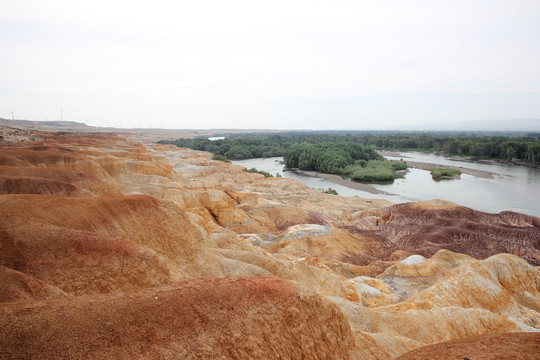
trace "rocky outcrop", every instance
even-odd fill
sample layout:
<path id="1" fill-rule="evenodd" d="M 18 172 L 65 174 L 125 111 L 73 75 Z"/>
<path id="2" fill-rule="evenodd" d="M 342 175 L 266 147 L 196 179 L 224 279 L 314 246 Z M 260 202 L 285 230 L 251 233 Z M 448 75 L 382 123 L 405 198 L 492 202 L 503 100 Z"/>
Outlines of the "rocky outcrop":
<path id="1" fill-rule="evenodd" d="M 417 348 L 427 345 L 474 336 L 493 333 L 520 331 L 519 327 L 507 318 L 484 309 L 465 309 L 457 307 L 445 307 L 428 310 L 418 309 L 413 309 L 406 311 L 399 311 L 365 307 L 357 303 L 334 297 L 330 299 L 336 303 L 347 318 L 352 329 L 372 339 L 374 344 L 388 354 L 389 358 L 394 358 Z"/>
<path id="2" fill-rule="evenodd" d="M 5 194 L 36 194 L 66 196 L 78 196 L 101 195 L 105 196 L 116 195 L 121 195 L 121 193 L 112 182 L 90 173 L 83 173 L 74 171 L 66 170 L 62 168 L 30 166 L 21 167 L 15 166 L 1 166 L 0 173 L 7 174 L 0 176 L 0 193 Z"/>
<path id="3" fill-rule="evenodd" d="M 508 254 L 499 254 L 482 261 L 474 261 L 453 270 L 446 276 L 407 301 L 387 307 L 386 309 L 405 311 L 409 309 L 429 309 L 447 307 L 472 308 L 486 309 L 495 314 L 503 315 L 514 322 L 523 330 L 527 331 L 540 329 L 540 279 L 538 270 L 529 265 L 523 260 Z M 392 281 L 387 278 L 388 283 Z"/>
<path id="4" fill-rule="evenodd" d="M 345 230 L 314 224 L 304 224 L 290 227 L 271 242 L 263 246 L 268 252 L 283 254 L 287 254 L 294 258 L 299 258 L 314 257 L 326 260 L 332 262 L 338 262 L 347 263 L 355 265 L 366 265 L 375 260 L 386 259 L 397 249 L 391 242 L 383 238 L 368 235 L 352 234 Z"/>
<path id="5" fill-rule="evenodd" d="M 538 308 L 540 304 L 540 276 L 538 270 L 523 260 L 508 254 L 499 254 L 484 260 L 475 260 L 467 256 L 441 250 L 429 260 L 415 254 L 390 267 L 375 279 L 362 277 L 358 281 L 361 287 L 358 292 L 361 301 L 352 301 L 343 297 L 333 299 L 346 315 L 353 330 L 365 333 L 373 338 L 375 343 L 387 351 L 390 357 L 398 356 L 420 346 L 486 334 L 517 331 L 539 332 L 540 328 L 540 313 Z"/>
<path id="6" fill-rule="evenodd" d="M 520 257 L 534 265 L 540 265 L 540 219 L 527 215 L 509 212 L 505 212 L 498 214 L 489 214 L 462 207 L 452 203 L 437 200 L 435 201 L 400 204 L 370 212 L 369 216 L 376 216 L 376 226 L 371 228 L 377 234 L 390 240 L 401 249 L 429 257 L 440 249 L 447 249 L 456 252 L 467 254 L 480 260 L 499 253 L 510 253 Z"/>

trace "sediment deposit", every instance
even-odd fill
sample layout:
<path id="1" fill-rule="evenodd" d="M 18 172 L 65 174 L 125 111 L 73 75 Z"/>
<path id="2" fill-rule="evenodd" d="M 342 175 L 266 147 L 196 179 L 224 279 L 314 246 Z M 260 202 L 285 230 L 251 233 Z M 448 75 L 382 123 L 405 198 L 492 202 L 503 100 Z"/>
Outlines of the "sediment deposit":
<path id="1" fill-rule="evenodd" d="M 446 341 L 461 346 L 474 336 L 527 332 L 522 348 L 532 352 L 531 342 L 540 341 L 540 219 L 516 213 L 486 214 L 441 200 L 394 205 L 386 201 L 325 194 L 294 180 L 247 173 L 241 167 L 211 160 L 211 154 L 163 145 L 134 143 L 114 134 L 82 135 L 62 133 L 11 131 L 0 149 L 0 359 L 57 358 L 128 358 L 165 359 L 188 358 L 393 359 L 402 355 L 416 358 L 410 351 Z"/>

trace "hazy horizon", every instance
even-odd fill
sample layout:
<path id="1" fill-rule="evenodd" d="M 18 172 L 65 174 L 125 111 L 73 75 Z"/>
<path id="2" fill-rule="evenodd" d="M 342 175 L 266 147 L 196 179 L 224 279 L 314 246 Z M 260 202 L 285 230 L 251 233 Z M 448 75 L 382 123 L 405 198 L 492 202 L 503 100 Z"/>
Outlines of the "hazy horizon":
<path id="1" fill-rule="evenodd" d="M 116 127 L 112 124 L 105 126 L 98 126 L 88 125 L 83 122 L 76 122 L 68 119 L 60 120 L 45 120 L 15 119 L 14 127 L 28 125 L 19 125 L 23 122 L 29 122 L 34 124 L 38 130 L 41 122 L 45 126 L 51 126 L 61 128 L 77 130 L 81 126 L 87 126 L 98 129 L 110 129 L 114 131 L 123 129 L 128 130 L 160 130 L 181 131 L 185 130 L 202 131 L 240 131 L 245 133 L 254 132 L 286 132 L 290 131 L 305 132 L 330 132 L 335 131 L 340 132 L 347 131 L 356 132 L 371 131 L 376 132 L 380 131 L 397 132 L 473 132 L 484 133 L 497 132 L 510 134 L 511 133 L 519 134 L 540 132 L 540 119 L 499 120 L 491 121 L 479 121 L 444 123 L 431 125 L 427 124 L 408 125 L 404 125 L 400 127 L 381 129 L 346 129 L 334 129 L 330 128 L 326 129 L 293 128 L 283 129 L 270 127 L 266 128 L 232 128 L 228 127 L 214 128 L 169 128 L 156 126 L 152 127 Z M 10 122 L 13 120 L 0 117 L 0 121 L 5 120 Z M 74 123 L 81 124 L 69 126 Z"/>
<path id="2" fill-rule="evenodd" d="M 278 1 L 267 3 L 244 1 L 154 2 L 150 3 L 96 1 L 86 4 L 55 0 L 47 2 L 6 0 L 0 4 L 0 49 L 3 55 L 0 59 L 0 117 L 33 120 L 71 120 L 97 126 L 132 128 L 249 129 L 378 130 L 512 119 L 540 119 L 540 1 L 388 1 L 384 2 L 352 1 Z"/>

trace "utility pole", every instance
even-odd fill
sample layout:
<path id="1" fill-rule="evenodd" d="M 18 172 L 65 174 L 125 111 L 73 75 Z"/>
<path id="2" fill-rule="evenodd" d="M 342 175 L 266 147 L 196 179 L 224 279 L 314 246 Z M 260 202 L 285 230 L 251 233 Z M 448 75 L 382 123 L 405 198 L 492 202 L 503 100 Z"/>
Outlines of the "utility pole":
<path id="1" fill-rule="evenodd" d="M 12 110 L 12 120 L 15 120 L 14 113 Z"/>
<path id="2" fill-rule="evenodd" d="M 62 108 L 60 109 L 61 115 L 61 121 L 63 121 L 63 112 Z"/>

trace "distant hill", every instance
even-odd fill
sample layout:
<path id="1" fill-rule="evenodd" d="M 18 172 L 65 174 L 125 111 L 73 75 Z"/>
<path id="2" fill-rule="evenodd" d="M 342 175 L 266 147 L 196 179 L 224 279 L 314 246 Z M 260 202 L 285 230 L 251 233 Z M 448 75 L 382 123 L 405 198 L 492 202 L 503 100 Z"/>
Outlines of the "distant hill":
<path id="1" fill-rule="evenodd" d="M 540 119 L 517 119 L 513 120 L 492 120 L 455 122 L 449 123 L 434 123 L 428 124 L 408 125 L 397 128 L 399 130 L 405 130 L 444 131 L 509 131 L 532 132 L 536 132 L 540 131 Z"/>
<path id="2" fill-rule="evenodd" d="M 38 131 L 57 132 L 98 133 L 120 133 L 126 135 L 132 135 L 132 139 L 138 141 L 153 142 L 164 139 L 223 136 L 232 134 L 251 133 L 262 133 L 267 132 L 274 133 L 281 130 L 241 129 L 177 129 L 155 128 L 127 128 L 99 127 L 89 126 L 83 123 L 72 121 L 42 121 L 20 120 L 12 120 L 0 118 L 0 135 L 7 135 L 2 133 L 1 128 L 4 127 L 29 131 L 34 130 Z M 15 134 L 20 137 L 22 133 Z M 29 136 L 30 132 L 25 134 Z"/>
<path id="3" fill-rule="evenodd" d="M 41 121 L 19 120 L 12 120 L 4 119 L 0 118 L 0 125 L 8 126 L 18 128 L 29 128 L 45 130 L 66 130 L 70 129 L 75 130 L 82 130 L 92 128 L 85 124 L 73 121 Z"/>

